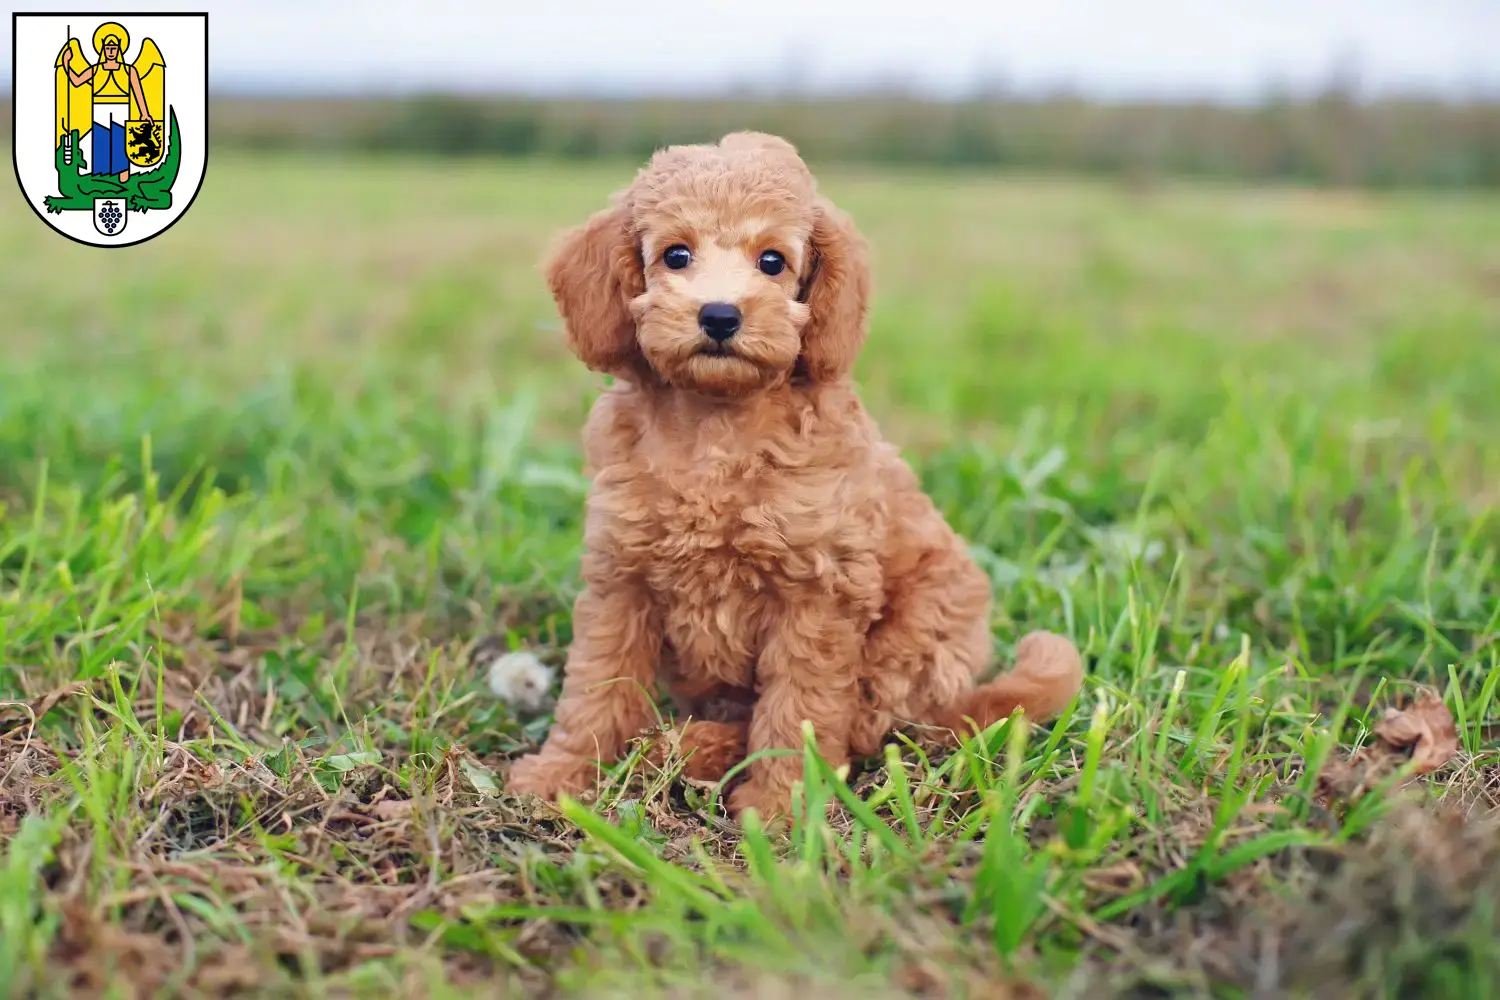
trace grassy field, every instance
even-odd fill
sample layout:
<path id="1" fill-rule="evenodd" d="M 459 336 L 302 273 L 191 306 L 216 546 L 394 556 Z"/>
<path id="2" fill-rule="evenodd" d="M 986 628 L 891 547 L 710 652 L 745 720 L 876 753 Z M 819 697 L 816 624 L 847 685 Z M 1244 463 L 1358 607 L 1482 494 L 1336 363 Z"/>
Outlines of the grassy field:
<path id="1" fill-rule="evenodd" d="M 1053 726 L 1002 724 L 953 753 L 901 740 L 843 782 L 809 758 L 808 809 L 785 840 L 727 823 L 716 791 L 627 760 L 592 803 L 558 812 L 505 794 L 505 764 L 545 733 L 547 717 L 518 718 L 489 695 L 472 649 L 486 635 L 559 665 L 569 638 L 584 493 L 575 440 L 597 380 L 567 355 L 535 263 L 553 232 L 598 207 L 634 168 L 214 155 L 198 204 L 164 237 L 127 252 L 90 250 L 55 236 L 13 196 L 0 201 L 0 700 L 0 980 L 20 995 L 518 995 L 1125 997 L 1485 997 L 1500 994 L 1500 248 L 1500 198 L 1182 186 L 1141 191 L 1059 180 L 823 171 L 824 188 L 859 221 L 874 246 L 877 292 L 871 341 L 856 371 L 868 403 L 995 579 L 997 654 L 1030 627 L 1066 630 L 1084 647 L 1090 675 L 1077 708 Z M 1427 777 L 1352 752 L 1424 687 L 1440 694 L 1458 725 L 1459 753 Z"/>

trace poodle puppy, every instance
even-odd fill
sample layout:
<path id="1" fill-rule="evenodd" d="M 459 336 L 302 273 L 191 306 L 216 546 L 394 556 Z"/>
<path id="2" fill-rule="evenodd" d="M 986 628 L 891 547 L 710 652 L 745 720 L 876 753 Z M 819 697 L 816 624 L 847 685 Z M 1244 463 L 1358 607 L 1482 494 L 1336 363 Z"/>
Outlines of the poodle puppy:
<path id="1" fill-rule="evenodd" d="M 511 792 L 549 797 L 580 791 L 656 719 L 654 694 L 662 683 L 689 724 L 679 738 L 695 755 L 689 773 L 715 778 L 756 750 L 801 748 L 803 720 L 811 721 L 820 752 L 835 765 L 876 751 L 895 725 L 918 722 L 954 730 L 986 726 L 1021 708 L 1031 719 L 1053 716 L 1072 700 L 1082 681 L 1082 661 L 1070 640 L 1040 631 L 1022 639 L 1013 671 L 977 685 L 992 656 L 990 582 L 855 396 L 849 372 L 866 337 L 870 280 L 865 243 L 850 220 L 823 196 L 793 146 L 776 136 L 741 132 L 709 144 L 659 150 L 614 203 L 565 235 L 545 269 L 571 348 L 587 367 L 614 377 L 593 406 L 584 435 L 589 491 L 580 595 L 555 723 L 540 751 L 516 761 L 507 779 Z M 802 759 L 793 754 L 759 757 L 729 799 L 733 815 L 752 807 L 764 818 L 786 815 Z"/>

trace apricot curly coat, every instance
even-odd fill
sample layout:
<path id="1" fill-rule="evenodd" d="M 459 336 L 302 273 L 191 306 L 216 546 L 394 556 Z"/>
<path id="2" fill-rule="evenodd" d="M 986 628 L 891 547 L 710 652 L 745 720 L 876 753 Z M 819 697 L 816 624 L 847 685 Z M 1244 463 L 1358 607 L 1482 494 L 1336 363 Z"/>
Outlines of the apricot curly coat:
<path id="1" fill-rule="evenodd" d="M 653 695 L 662 682 L 690 726 L 682 735 L 693 774 L 716 777 L 754 750 L 801 747 L 803 720 L 811 721 L 821 752 L 837 766 L 851 755 L 873 754 L 895 725 L 912 721 L 956 730 L 989 724 L 1020 708 L 1032 719 L 1054 715 L 1071 701 L 1083 677 L 1080 657 L 1069 640 L 1040 631 L 1022 639 L 1014 671 L 975 687 L 991 659 L 990 584 L 893 446 L 883 441 L 848 380 L 866 333 L 870 279 L 864 242 L 849 219 L 823 197 L 792 145 L 774 136 L 734 132 L 717 143 L 660 150 L 613 204 L 564 237 L 546 269 L 571 348 L 588 367 L 617 377 L 594 406 L 584 435 L 591 485 L 575 631 L 554 726 L 540 751 L 515 763 L 507 780 L 513 793 L 549 796 L 580 791 L 656 718 Z M 730 797 L 730 811 L 784 815 L 801 768 L 799 756 L 758 758 Z M 743 316 L 739 330 L 720 345 L 700 328 L 699 309 L 708 302 L 733 304 Z M 692 255 L 687 266 L 668 268 L 663 252 L 681 246 Z M 784 268 L 757 266 L 768 249 L 782 255 Z"/>

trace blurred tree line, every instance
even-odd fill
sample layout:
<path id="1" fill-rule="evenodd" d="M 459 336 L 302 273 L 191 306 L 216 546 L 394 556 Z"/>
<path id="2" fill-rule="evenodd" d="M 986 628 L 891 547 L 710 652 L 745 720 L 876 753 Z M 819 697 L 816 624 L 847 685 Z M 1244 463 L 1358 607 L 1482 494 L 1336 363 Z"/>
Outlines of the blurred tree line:
<path id="1" fill-rule="evenodd" d="M 1146 181 L 1163 176 L 1232 178 L 1349 186 L 1500 187 L 1500 102 L 1405 99 L 1359 100 L 1336 87 L 1314 97 L 1268 99 L 1256 105 L 1099 103 L 1068 96 L 1030 99 L 987 97 L 953 103 L 881 96 L 832 99 L 552 99 L 431 96 L 402 99 L 215 99 L 211 119 L 215 144 L 224 146 L 581 159 L 612 157 L 640 160 L 665 143 L 712 140 L 726 131 L 751 127 L 790 138 L 811 162 L 847 162 L 1094 173 Z"/>

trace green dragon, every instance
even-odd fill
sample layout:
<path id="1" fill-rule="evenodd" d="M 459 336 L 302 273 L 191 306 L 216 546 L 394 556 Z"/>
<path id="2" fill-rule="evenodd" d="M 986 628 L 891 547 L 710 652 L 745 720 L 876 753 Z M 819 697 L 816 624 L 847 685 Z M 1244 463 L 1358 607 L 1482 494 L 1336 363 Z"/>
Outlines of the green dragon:
<path id="1" fill-rule="evenodd" d="M 176 179 L 180 163 L 180 156 L 175 109 L 169 109 L 170 121 L 167 151 L 161 163 L 152 170 L 130 175 L 127 181 L 121 182 L 115 177 L 82 173 L 87 167 L 79 145 L 79 131 L 72 130 L 73 164 L 65 164 L 65 145 L 59 144 L 55 157 L 60 195 L 43 197 L 46 212 L 58 214 L 66 210 L 92 210 L 95 198 L 116 197 L 125 199 L 130 210 L 143 213 L 149 209 L 166 209 L 172 206 L 171 188 Z"/>

